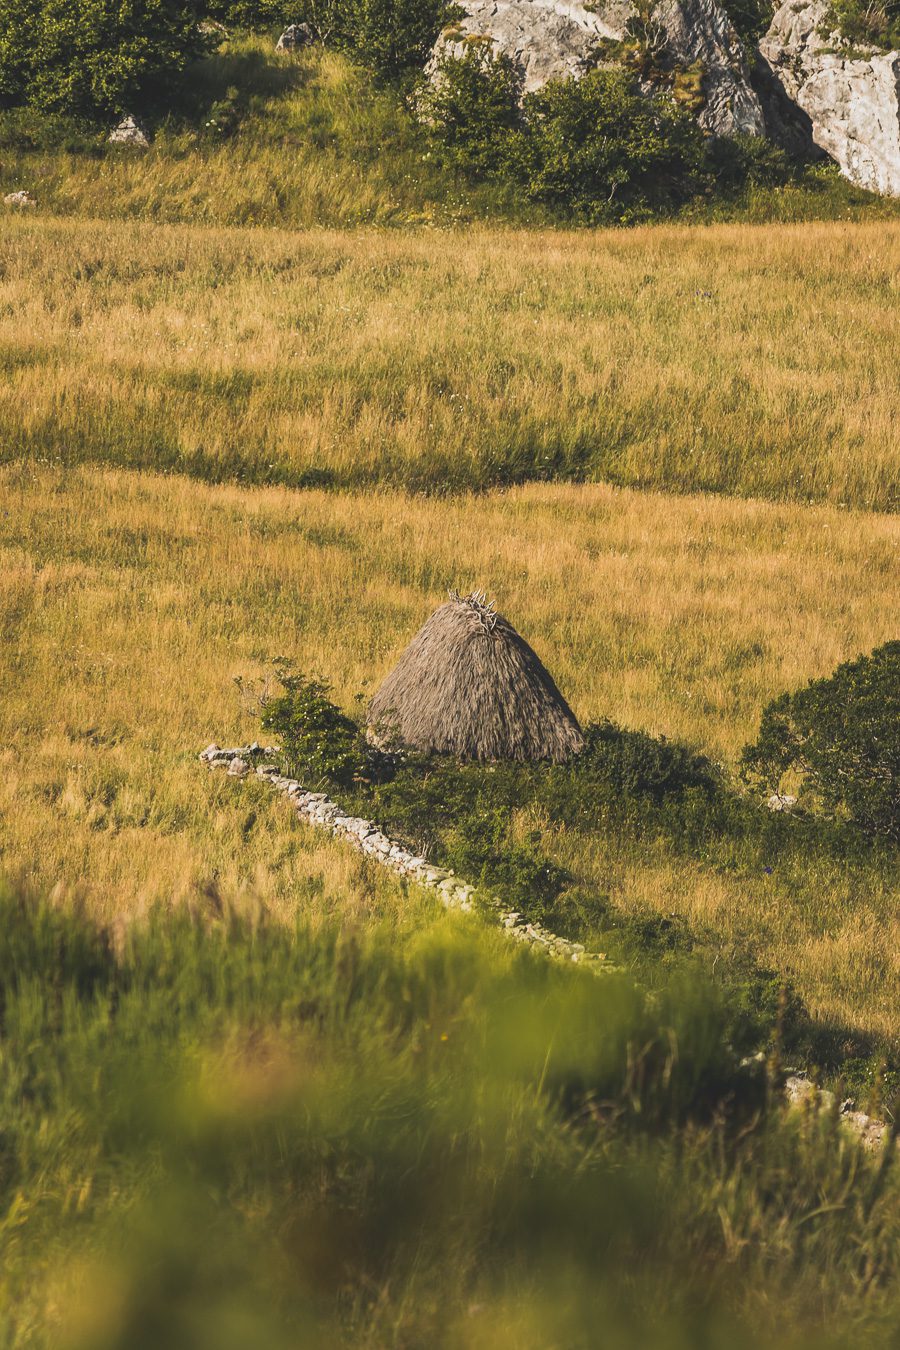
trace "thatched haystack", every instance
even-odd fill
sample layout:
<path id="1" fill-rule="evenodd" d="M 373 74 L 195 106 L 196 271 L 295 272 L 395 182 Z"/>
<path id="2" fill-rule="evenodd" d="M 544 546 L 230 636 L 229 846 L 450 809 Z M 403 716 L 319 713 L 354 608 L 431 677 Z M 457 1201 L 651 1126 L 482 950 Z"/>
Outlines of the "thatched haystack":
<path id="1" fill-rule="evenodd" d="M 464 598 L 455 594 L 435 611 L 413 639 L 373 698 L 368 715 L 370 739 L 387 749 L 399 745 L 425 752 L 447 752 L 469 760 L 564 761 L 580 749 L 584 740 L 577 721 L 537 654 L 482 594 L 478 592 Z"/>

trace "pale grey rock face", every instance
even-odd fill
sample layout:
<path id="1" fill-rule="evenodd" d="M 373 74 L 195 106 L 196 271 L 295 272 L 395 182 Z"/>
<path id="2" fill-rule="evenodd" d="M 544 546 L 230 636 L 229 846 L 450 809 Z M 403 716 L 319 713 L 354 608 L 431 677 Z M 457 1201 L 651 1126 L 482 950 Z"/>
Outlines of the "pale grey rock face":
<path id="1" fill-rule="evenodd" d="M 462 0 L 466 15 L 439 38 L 431 65 L 443 52 L 460 56 L 466 51 L 465 37 L 490 37 L 494 53 L 508 56 L 523 71 L 525 92 L 532 92 L 553 79 L 582 76 L 598 64 L 597 48 L 602 39 L 620 41 L 626 36 L 626 26 L 635 9 L 629 0 L 600 0 L 589 8 L 577 0 Z M 686 68 L 700 59 L 705 65 L 704 90 L 707 104 L 697 116 L 701 127 L 717 135 L 764 134 L 763 110 L 751 85 L 743 50 L 732 24 L 714 0 L 659 0 L 653 17 L 663 30 L 668 52 L 675 63 Z"/>
<path id="2" fill-rule="evenodd" d="M 109 134 L 107 139 L 110 144 L 123 145 L 146 149 L 149 145 L 149 140 L 145 132 L 136 119 L 128 114 Z"/>
<path id="3" fill-rule="evenodd" d="M 664 26 L 668 48 L 677 63 L 685 68 L 701 60 L 706 70 L 703 83 L 706 105 L 698 115 L 699 124 L 706 130 L 717 135 L 730 136 L 741 134 L 763 136 L 765 128 L 761 104 L 751 85 L 749 71 L 738 35 L 726 14 L 713 0 L 659 0 L 653 16 Z"/>
<path id="4" fill-rule="evenodd" d="M 809 118 L 813 141 L 836 161 L 845 177 L 858 186 L 888 196 L 900 196 L 900 52 L 855 54 L 835 34 L 823 36 L 820 32 L 828 8 L 827 0 L 786 0 L 776 12 L 771 25 L 759 46 L 761 56 L 789 99 Z"/>

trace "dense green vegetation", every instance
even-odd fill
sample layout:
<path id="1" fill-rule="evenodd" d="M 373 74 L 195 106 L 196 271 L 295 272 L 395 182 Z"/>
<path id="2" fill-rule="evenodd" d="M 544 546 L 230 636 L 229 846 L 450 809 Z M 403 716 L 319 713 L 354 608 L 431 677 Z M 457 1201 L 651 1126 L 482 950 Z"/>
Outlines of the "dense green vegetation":
<path id="1" fill-rule="evenodd" d="M 797 774 L 804 793 L 831 811 L 843 811 L 864 829 L 900 842 L 900 642 L 892 642 L 857 660 L 843 664 L 831 677 L 810 683 L 807 689 L 782 695 L 765 709 L 758 742 L 744 752 L 743 761 L 747 774 L 760 777 L 771 790 L 778 791 L 786 774 Z"/>
<path id="2" fill-rule="evenodd" d="M 445 57 L 442 83 L 435 90 L 420 75 L 424 57 L 446 13 L 431 0 L 411 0 L 410 5 L 349 4 L 318 20 L 328 40 L 296 54 L 275 52 L 273 36 L 228 35 L 195 23 L 190 10 L 115 8 L 105 0 L 83 0 L 58 23 L 53 10 L 32 13 L 29 0 L 2 0 L 9 11 L 0 46 L 0 187 L 27 187 L 56 211 L 214 222 L 294 225 L 422 222 L 488 218 L 526 222 L 633 222 L 667 215 L 785 219 L 895 213 L 893 205 L 850 186 L 833 167 L 796 162 L 764 140 L 706 138 L 693 120 L 699 74 L 666 67 L 653 71 L 653 95 L 641 91 L 644 68 L 627 59 L 582 81 L 558 81 L 519 102 L 518 74 L 474 43 L 463 58 Z M 143 158 L 104 142 L 108 129 L 124 111 L 143 117 L 154 147 Z M 49 26 L 46 38 L 31 40 L 42 22 Z"/>
<path id="3" fill-rule="evenodd" d="M 441 160 L 477 183 L 487 177 L 507 179 L 525 200 L 546 205 L 558 215 L 592 223 L 633 222 L 673 211 L 691 201 L 738 193 L 752 186 L 782 187 L 803 174 L 776 146 L 754 136 L 731 139 L 705 137 L 692 114 L 686 72 L 662 71 L 648 96 L 644 72 L 632 65 L 593 71 L 580 79 L 558 80 L 522 97 L 520 76 L 508 58 L 491 56 L 489 48 L 473 43 L 462 57 L 446 55 L 438 63 L 438 81 L 418 98 Z"/>
<path id="4" fill-rule="evenodd" d="M 402 936 L 375 927 L 359 935 L 291 928 L 210 905 L 193 915 L 155 914 L 115 949 L 110 933 L 74 914 L 6 894 L 0 901 L 0 987 L 3 997 L 2 1263 L 0 1321 L 5 1344 L 48 1344 L 63 1327 L 68 1344 L 88 1350 L 361 1344 L 533 1347 L 594 1344 L 601 1324 L 606 1345 L 661 1347 L 816 1343 L 889 1345 L 897 1312 L 898 1196 L 896 1175 L 882 1160 L 865 1158 L 829 1113 L 786 1118 L 772 1106 L 762 1065 L 741 1069 L 716 992 L 685 965 L 648 999 L 627 976 L 596 977 L 555 967 L 441 916 Z"/>
<path id="5" fill-rule="evenodd" d="M 107 120 L 128 111 L 158 110 L 182 85 L 186 68 L 210 47 L 198 27 L 199 9 L 191 0 L 128 0 L 123 4 L 97 0 L 0 0 L 0 109 L 28 106 L 40 113 L 62 115 L 90 122 Z"/>
<path id="6" fill-rule="evenodd" d="M 853 47 L 865 50 L 873 47 L 886 51 L 900 48 L 900 3 L 896 0 L 832 0 L 821 28 L 822 36 L 826 38 L 835 31 Z"/>

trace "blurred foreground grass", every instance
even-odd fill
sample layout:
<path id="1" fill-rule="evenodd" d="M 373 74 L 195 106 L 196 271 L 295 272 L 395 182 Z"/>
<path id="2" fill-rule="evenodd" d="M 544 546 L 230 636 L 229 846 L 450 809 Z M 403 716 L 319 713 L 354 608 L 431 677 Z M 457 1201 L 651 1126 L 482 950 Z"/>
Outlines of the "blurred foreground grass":
<path id="1" fill-rule="evenodd" d="M 900 1199 L 897 1174 L 866 1155 L 831 1115 L 765 1113 L 765 1082 L 737 1066 L 728 1013 L 700 973 L 684 966 L 649 1001 L 624 974 L 599 978 L 537 958 L 459 919 L 410 905 L 403 920 L 348 926 L 284 924 L 210 900 L 178 914 L 157 912 L 119 938 L 74 912 L 7 895 L 0 900 L 0 986 L 3 990 L 3 1130 L 0 1145 L 0 1336 L 10 1346 L 66 1345 L 81 1350 L 223 1350 L 299 1346 L 610 1347 L 892 1346 L 899 1311 Z"/>

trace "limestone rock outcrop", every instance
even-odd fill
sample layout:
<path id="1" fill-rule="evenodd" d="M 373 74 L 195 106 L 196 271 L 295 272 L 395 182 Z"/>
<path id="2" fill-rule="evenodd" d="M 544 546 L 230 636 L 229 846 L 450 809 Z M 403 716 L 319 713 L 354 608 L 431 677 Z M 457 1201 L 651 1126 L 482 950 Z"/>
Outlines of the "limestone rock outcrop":
<path id="1" fill-rule="evenodd" d="M 874 48 L 862 53 L 851 49 L 835 34 L 823 33 L 828 6 L 827 0 L 786 0 L 776 11 L 771 26 L 759 46 L 761 57 L 787 98 L 807 120 L 812 141 L 836 161 L 844 175 L 856 185 L 883 195 L 900 196 L 900 52 L 883 53 Z"/>
<path id="2" fill-rule="evenodd" d="M 627 35 L 627 26 L 635 11 L 630 0 L 598 0 L 582 4 L 581 0 L 463 0 L 464 15 L 441 35 L 435 48 L 435 59 L 443 53 L 462 55 L 470 38 L 490 38 L 495 54 L 503 54 L 515 62 L 523 72 L 525 93 L 535 90 L 553 78 L 579 77 L 599 64 L 602 40 L 622 41 Z M 729 136 L 740 134 L 764 135 L 763 109 L 753 88 L 740 40 L 725 12 L 712 0 L 659 0 L 653 13 L 670 61 L 684 69 L 702 61 L 704 105 L 697 115 L 700 125 L 713 134 Z"/>

